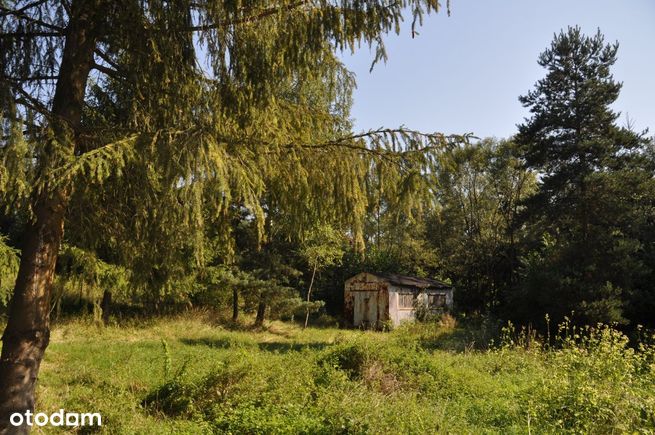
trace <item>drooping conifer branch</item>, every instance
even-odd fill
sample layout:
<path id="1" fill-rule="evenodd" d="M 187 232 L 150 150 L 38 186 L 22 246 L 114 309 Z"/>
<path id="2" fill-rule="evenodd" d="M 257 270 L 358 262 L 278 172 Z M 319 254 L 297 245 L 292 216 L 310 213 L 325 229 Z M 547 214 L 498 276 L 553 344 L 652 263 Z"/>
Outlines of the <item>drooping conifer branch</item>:
<path id="1" fill-rule="evenodd" d="M 203 224 L 210 217 L 223 232 L 223 243 L 229 246 L 231 210 L 247 210 L 259 238 L 263 239 L 266 219 L 274 211 L 282 216 L 291 232 L 298 232 L 318 221 L 340 222 L 361 245 L 367 202 L 366 179 L 376 164 L 395 177 L 388 177 L 409 200 L 416 202 L 415 188 L 420 188 L 420 172 L 436 161 L 431 149 L 401 158 L 402 166 L 371 153 L 360 154 L 358 142 L 375 144 L 371 148 L 393 152 L 396 141 L 416 150 L 439 140 L 395 131 L 354 138 L 348 115 L 353 80 L 338 62 L 334 50 L 355 49 L 360 43 L 382 46 L 381 34 L 399 29 L 404 7 L 409 7 L 416 18 L 439 7 L 438 0 L 366 1 L 284 1 L 275 6 L 264 0 L 249 1 L 249 12 L 228 1 L 127 1 L 84 0 L 54 1 L 17 0 L 2 3 L 0 66 L 0 80 L 2 128 L 12 136 L 0 150 L 0 197 L 25 212 L 31 228 L 17 281 L 0 363 L 0 431 L 7 426 L 10 413 L 31 409 L 34 403 L 34 383 L 48 340 L 51 287 L 65 222 L 76 220 L 78 237 L 91 243 L 104 235 L 112 237 L 112 245 L 140 254 L 134 258 L 121 258 L 125 265 L 142 272 L 143 282 L 162 290 L 166 280 L 153 271 L 176 253 L 170 246 L 186 243 L 194 257 L 201 258 Z M 22 136 L 22 119 L 42 127 Z M 209 69 L 198 68 L 200 52 Z M 50 80 L 30 80 L 57 76 L 56 84 L 49 86 Z M 20 386 L 13 379 L 29 379 Z M 23 361 L 36 361 L 29 369 Z"/>

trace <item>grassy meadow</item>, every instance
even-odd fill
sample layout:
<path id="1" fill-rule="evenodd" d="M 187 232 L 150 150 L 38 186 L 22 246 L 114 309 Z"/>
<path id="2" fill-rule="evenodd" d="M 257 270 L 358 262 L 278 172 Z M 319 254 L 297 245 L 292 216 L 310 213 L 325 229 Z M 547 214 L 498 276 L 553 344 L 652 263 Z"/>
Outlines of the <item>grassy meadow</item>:
<path id="1" fill-rule="evenodd" d="M 289 323 L 269 322 L 264 329 L 228 328 L 212 323 L 209 315 L 199 313 L 103 327 L 82 319 L 55 324 L 39 382 L 36 412 L 73 411 L 102 413 L 102 433 L 173 433 L 186 434 L 219 433 L 295 433 L 318 434 L 377 433 L 655 433 L 655 348 L 648 345 L 628 346 L 627 338 L 609 328 L 591 331 L 560 331 L 557 349 L 547 347 L 506 329 L 503 341 L 485 349 L 480 342 L 487 339 L 479 332 L 451 325 L 423 324 L 407 325 L 388 333 L 313 327 L 305 330 Z M 43 429 L 34 427 L 34 433 L 43 433 Z"/>

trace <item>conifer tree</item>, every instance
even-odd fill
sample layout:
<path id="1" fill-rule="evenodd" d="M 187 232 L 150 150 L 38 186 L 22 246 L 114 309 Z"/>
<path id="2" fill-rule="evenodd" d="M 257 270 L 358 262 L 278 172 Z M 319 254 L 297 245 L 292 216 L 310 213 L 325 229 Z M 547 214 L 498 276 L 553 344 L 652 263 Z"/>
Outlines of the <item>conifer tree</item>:
<path id="1" fill-rule="evenodd" d="M 0 4 L 0 90 L 3 136 L 0 181 L 5 208 L 23 207 L 30 216 L 0 358 L 0 431 L 7 431 L 9 414 L 34 409 L 34 386 L 49 337 L 50 296 L 55 265 L 71 198 L 76 195 L 83 197 L 114 177 L 122 177 L 132 188 L 124 190 L 124 202 L 115 206 L 136 223 L 153 222 L 171 233 L 182 227 L 196 228 L 202 219 L 201 198 L 209 190 L 215 193 L 214 210 L 223 211 L 236 203 L 249 208 L 263 231 L 263 211 L 260 200 L 271 174 L 286 172 L 290 178 L 307 172 L 302 162 L 314 154 L 351 150 L 355 156 L 337 190 L 330 190 L 335 207 L 324 207 L 334 213 L 348 211 L 355 234 L 360 234 L 365 199 L 359 167 L 367 167 L 366 158 L 382 158 L 386 151 L 421 150 L 421 157 L 446 139 L 440 135 L 424 135 L 403 130 L 383 130 L 357 135 L 341 135 L 317 144 L 298 132 L 297 122 L 313 122 L 324 115 L 305 111 L 277 98 L 280 83 L 321 76 L 315 67 L 334 58 L 334 50 L 353 50 L 363 43 L 376 47 L 376 60 L 385 58 L 382 34 L 399 29 L 403 9 L 410 8 L 416 23 L 440 6 L 437 0 L 369 1 L 356 0 L 264 1 L 245 2 L 196 0 L 155 1 L 113 0 L 9 0 Z M 25 166 L 25 173 L 11 169 Z"/>
<path id="2" fill-rule="evenodd" d="M 527 214 L 538 237 L 543 237 L 543 251 L 526 256 L 526 281 L 524 291 L 528 292 L 526 303 L 533 309 L 547 311 L 555 318 L 560 318 L 573 310 L 581 322 L 623 321 L 622 293 L 632 285 L 627 277 L 636 269 L 620 258 L 632 258 L 634 242 L 628 242 L 626 229 L 607 218 L 615 214 L 611 207 L 610 185 L 627 171 L 640 169 L 633 165 L 639 158 L 638 150 L 644 145 L 643 136 L 616 125 L 618 115 L 610 107 L 618 98 L 621 86 L 612 76 L 611 68 L 616 61 L 618 43 L 606 44 L 600 30 L 592 37 L 583 34 L 578 26 L 556 34 L 550 47 L 540 55 L 538 63 L 547 70 L 546 76 L 537 82 L 534 89 L 519 99 L 532 115 L 519 128 L 516 140 L 521 147 L 527 166 L 539 174 L 540 184 L 538 192 L 528 200 Z"/>
<path id="3" fill-rule="evenodd" d="M 588 212 L 586 205 L 587 181 L 591 173 L 609 167 L 622 149 L 636 144 L 620 140 L 620 130 L 615 124 L 618 114 L 611 110 L 610 105 L 618 98 L 621 87 L 613 78 L 609 68 L 616 62 L 617 44 L 605 44 L 603 35 L 599 31 L 593 38 L 583 35 L 579 27 L 573 27 L 555 36 L 550 48 L 540 55 L 538 63 L 547 70 L 547 76 L 536 83 L 535 89 L 518 99 L 529 109 L 533 116 L 520 126 L 517 140 L 523 147 L 526 164 L 542 173 L 542 187 L 543 204 L 549 203 L 553 206 L 546 208 L 560 215 L 564 208 L 570 207 L 574 209 L 581 226 L 583 239 L 587 236 Z"/>

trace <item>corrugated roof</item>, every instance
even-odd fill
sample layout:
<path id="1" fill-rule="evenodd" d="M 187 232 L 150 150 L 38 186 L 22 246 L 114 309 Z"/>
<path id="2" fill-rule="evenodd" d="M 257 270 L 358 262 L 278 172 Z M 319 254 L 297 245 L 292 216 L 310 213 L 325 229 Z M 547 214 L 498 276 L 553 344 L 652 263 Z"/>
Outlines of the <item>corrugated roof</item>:
<path id="1" fill-rule="evenodd" d="M 430 288 L 450 289 L 453 286 L 440 281 L 428 278 L 424 278 L 408 276 L 396 274 L 384 274 L 372 273 L 374 275 L 387 280 L 391 283 L 395 285 L 407 287 Z"/>

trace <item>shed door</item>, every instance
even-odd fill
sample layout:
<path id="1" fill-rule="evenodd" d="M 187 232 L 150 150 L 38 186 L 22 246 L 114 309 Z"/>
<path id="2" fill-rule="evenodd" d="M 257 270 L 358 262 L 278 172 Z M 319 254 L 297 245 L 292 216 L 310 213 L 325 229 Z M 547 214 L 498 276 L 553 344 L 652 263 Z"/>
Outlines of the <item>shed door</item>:
<path id="1" fill-rule="evenodd" d="M 353 293 L 354 295 L 354 325 L 367 327 L 376 325 L 378 318 L 378 291 L 358 291 Z"/>

